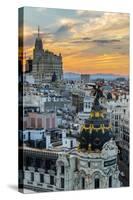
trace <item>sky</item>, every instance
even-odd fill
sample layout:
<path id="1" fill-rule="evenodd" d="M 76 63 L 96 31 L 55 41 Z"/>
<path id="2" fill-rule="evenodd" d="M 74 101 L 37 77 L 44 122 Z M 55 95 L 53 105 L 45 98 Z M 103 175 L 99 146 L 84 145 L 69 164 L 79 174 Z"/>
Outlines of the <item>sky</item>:
<path id="1" fill-rule="evenodd" d="M 58 9 L 46 8 L 24 7 L 24 52 L 26 58 L 32 57 L 35 40 L 37 36 L 37 30 L 39 25 L 40 29 L 40 35 L 42 39 L 43 43 L 44 50 L 48 49 L 56 54 L 61 53 L 63 58 L 63 66 L 64 72 L 74 72 L 84 74 L 84 73 L 93 74 L 99 73 L 110 74 L 129 75 L 129 14 L 123 13 L 117 13 L 96 11 L 78 10 L 72 10 Z"/>

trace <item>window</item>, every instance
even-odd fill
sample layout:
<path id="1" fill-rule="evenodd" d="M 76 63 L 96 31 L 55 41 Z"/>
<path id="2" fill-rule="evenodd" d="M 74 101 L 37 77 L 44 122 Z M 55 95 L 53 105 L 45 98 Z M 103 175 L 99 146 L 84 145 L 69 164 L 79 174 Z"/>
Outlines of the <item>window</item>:
<path id="1" fill-rule="evenodd" d="M 61 178 L 61 188 L 64 188 L 64 178 Z"/>
<path id="2" fill-rule="evenodd" d="M 31 172 L 31 180 L 33 183 L 34 179 L 34 174 L 35 173 Z"/>
<path id="3" fill-rule="evenodd" d="M 62 165 L 61 168 L 61 174 L 64 174 L 64 165 Z"/>
<path id="4" fill-rule="evenodd" d="M 55 128 L 55 118 L 52 118 L 52 128 Z"/>
<path id="5" fill-rule="evenodd" d="M 115 121 L 115 126 L 118 127 L 118 121 Z"/>
<path id="6" fill-rule="evenodd" d="M 50 127 L 50 119 L 48 118 L 46 118 L 46 129 L 49 129 Z"/>
<path id="7" fill-rule="evenodd" d="M 85 189 L 85 178 L 83 176 L 81 180 L 82 182 L 82 189 Z"/>
<path id="8" fill-rule="evenodd" d="M 109 187 L 112 187 L 112 176 L 109 176 Z"/>
<path id="9" fill-rule="evenodd" d="M 95 178 L 95 189 L 99 188 L 100 187 L 99 178 Z"/>
<path id="10" fill-rule="evenodd" d="M 24 128 L 27 128 L 27 121 L 24 121 Z"/>
<path id="11" fill-rule="evenodd" d="M 71 139 L 70 146 L 72 149 L 73 147 L 73 141 Z"/>
<path id="12" fill-rule="evenodd" d="M 31 118 L 31 128 L 35 128 L 35 118 Z"/>
<path id="13" fill-rule="evenodd" d="M 118 119 L 118 117 L 119 116 L 115 115 L 115 119 Z"/>
<path id="14" fill-rule="evenodd" d="M 39 118 L 37 120 L 37 126 L 38 128 L 42 128 L 42 120 L 43 119 Z"/>
<path id="15" fill-rule="evenodd" d="M 28 140 L 31 140 L 31 132 L 28 132 Z"/>
<path id="16" fill-rule="evenodd" d="M 75 171 L 79 170 L 78 169 L 78 158 L 75 158 Z"/>
<path id="17" fill-rule="evenodd" d="M 86 108 L 88 108 L 88 104 L 86 102 Z"/>
<path id="18" fill-rule="evenodd" d="M 118 133 L 118 128 L 116 128 L 115 131 L 115 133 Z"/>
<path id="19" fill-rule="evenodd" d="M 50 184 L 53 185 L 54 185 L 54 176 L 50 176 Z"/>
<path id="20" fill-rule="evenodd" d="M 90 162 L 88 162 L 88 166 L 90 169 Z"/>
<path id="21" fill-rule="evenodd" d="M 43 183 L 44 183 L 44 175 L 42 174 L 40 174 L 40 182 Z"/>

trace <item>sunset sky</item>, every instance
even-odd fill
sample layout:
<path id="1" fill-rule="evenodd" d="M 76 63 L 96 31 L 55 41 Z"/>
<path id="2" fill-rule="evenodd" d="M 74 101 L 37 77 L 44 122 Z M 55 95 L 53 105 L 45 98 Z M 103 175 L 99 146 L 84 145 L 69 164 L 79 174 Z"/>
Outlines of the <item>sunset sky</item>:
<path id="1" fill-rule="evenodd" d="M 65 72 L 90 73 L 88 74 L 99 73 L 107 73 L 124 75 L 128 75 L 129 71 L 129 14 L 91 11 L 75 10 L 56 9 L 25 7 L 24 12 L 24 52 L 26 52 L 26 57 L 32 57 L 35 40 L 37 36 L 37 30 L 38 24 L 40 27 L 40 34 L 43 41 L 43 45 L 45 50 L 47 49 L 57 54 L 61 53 L 63 58 L 63 68 Z"/>

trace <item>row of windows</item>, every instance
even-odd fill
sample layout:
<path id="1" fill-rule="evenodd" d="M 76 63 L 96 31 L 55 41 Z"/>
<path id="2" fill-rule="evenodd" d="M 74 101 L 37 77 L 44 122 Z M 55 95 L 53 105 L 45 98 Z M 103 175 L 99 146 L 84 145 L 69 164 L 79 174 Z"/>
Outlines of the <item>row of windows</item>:
<path id="1" fill-rule="evenodd" d="M 54 175 L 53 177 L 51 174 L 50 179 L 50 183 L 51 185 L 55 185 Z M 60 187 L 63 188 L 64 188 L 64 178 L 61 178 L 60 181 Z M 40 183 L 44 183 L 44 174 L 40 174 Z M 35 173 L 31 172 L 31 181 L 34 182 L 34 174 Z M 62 167 L 62 169 L 63 169 L 63 168 Z"/>
<path id="2" fill-rule="evenodd" d="M 28 132 L 28 140 L 30 140 L 31 136 L 31 133 L 33 132 Z M 27 134 L 24 134 L 22 135 L 23 139 L 26 139 L 26 136 Z M 45 132 L 40 132 L 40 135 L 43 135 L 44 133 Z"/>
<path id="3" fill-rule="evenodd" d="M 100 188 L 100 179 L 99 178 L 95 178 L 94 184 L 94 188 L 96 189 Z M 83 176 L 81 180 L 82 188 L 83 189 L 85 189 L 85 179 Z M 50 176 L 50 184 L 53 185 L 55 184 L 54 177 L 55 176 Z M 40 183 L 44 183 L 44 175 L 42 174 L 40 174 Z M 60 180 L 61 188 L 64 188 L 64 178 L 61 178 Z M 112 176 L 109 176 L 109 186 L 111 189 L 112 185 Z M 31 180 L 33 183 L 34 179 L 34 174 L 35 173 L 31 172 Z M 62 170 L 64 170 L 63 167 Z"/>
<path id="4" fill-rule="evenodd" d="M 100 179 L 99 178 L 95 178 L 94 185 L 95 190 L 96 189 L 100 188 Z M 82 189 L 85 189 L 85 179 L 83 176 L 81 181 Z M 109 176 L 109 180 L 108 184 L 110 185 L 108 185 L 110 189 L 112 186 L 112 176 Z"/>
<path id="5" fill-rule="evenodd" d="M 40 174 L 40 183 L 44 183 L 44 174 Z M 50 176 L 50 184 L 53 185 L 54 185 L 54 176 Z M 34 174 L 35 173 L 31 172 L 31 181 L 34 182 Z"/>
<path id="6" fill-rule="evenodd" d="M 95 184 L 94 187 L 95 189 L 100 188 L 100 179 L 98 178 L 96 178 L 94 184 Z M 110 185 L 108 185 L 110 189 L 112 186 L 112 176 L 109 176 L 109 183 L 108 184 Z"/>
<path id="7" fill-rule="evenodd" d="M 119 115 L 115 115 L 115 119 L 117 120 L 121 117 Z"/>
<path id="8" fill-rule="evenodd" d="M 85 103 L 85 108 L 91 108 L 91 107 L 90 103 Z"/>
<path id="9" fill-rule="evenodd" d="M 36 123 L 37 121 L 37 128 L 42 128 L 42 124 L 43 126 L 42 121 L 42 120 L 43 119 L 39 118 L 36 120 L 36 118 L 31 118 L 31 127 L 34 128 L 36 127 Z M 49 128 L 50 128 L 50 123 L 52 123 L 52 127 L 55 126 L 55 119 L 54 118 L 50 119 L 51 118 L 46 118 L 46 127 Z"/>
<path id="10" fill-rule="evenodd" d="M 129 136 L 124 134 L 123 136 L 123 140 L 127 141 L 128 143 L 129 141 Z"/>

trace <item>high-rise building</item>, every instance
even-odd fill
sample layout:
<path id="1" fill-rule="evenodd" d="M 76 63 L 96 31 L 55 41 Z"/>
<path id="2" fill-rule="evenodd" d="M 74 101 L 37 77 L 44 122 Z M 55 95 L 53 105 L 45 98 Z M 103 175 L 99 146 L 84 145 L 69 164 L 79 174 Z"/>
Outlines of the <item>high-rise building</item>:
<path id="1" fill-rule="evenodd" d="M 62 69 L 63 64 L 62 60 L 62 56 L 59 52 L 59 55 L 55 55 L 54 53 L 49 51 L 50 50 L 45 50 L 43 47 L 43 43 L 40 35 L 39 28 L 38 29 L 38 35 L 35 41 L 35 46 L 33 51 L 33 55 L 32 72 L 36 83 L 49 82 L 52 80 L 53 75 L 55 75 L 57 80 L 61 80 L 63 75 L 63 67 Z"/>

